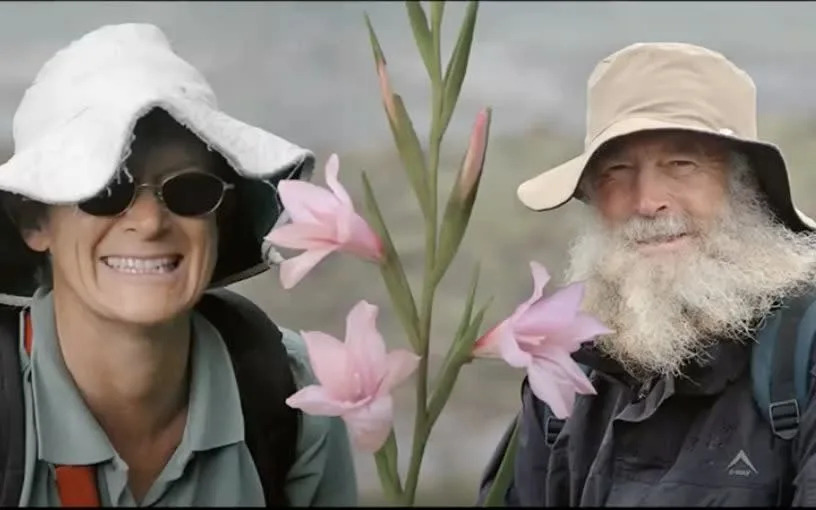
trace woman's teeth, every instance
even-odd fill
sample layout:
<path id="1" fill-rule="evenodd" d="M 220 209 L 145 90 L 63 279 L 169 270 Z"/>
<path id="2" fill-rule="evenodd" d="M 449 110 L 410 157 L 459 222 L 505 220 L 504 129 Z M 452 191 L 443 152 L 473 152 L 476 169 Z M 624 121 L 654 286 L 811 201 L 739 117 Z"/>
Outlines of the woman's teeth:
<path id="1" fill-rule="evenodd" d="M 121 272 L 137 274 L 156 274 L 169 273 L 178 267 L 181 257 L 175 256 L 170 257 L 150 258 L 118 257 L 103 257 L 102 260 L 108 267 Z"/>

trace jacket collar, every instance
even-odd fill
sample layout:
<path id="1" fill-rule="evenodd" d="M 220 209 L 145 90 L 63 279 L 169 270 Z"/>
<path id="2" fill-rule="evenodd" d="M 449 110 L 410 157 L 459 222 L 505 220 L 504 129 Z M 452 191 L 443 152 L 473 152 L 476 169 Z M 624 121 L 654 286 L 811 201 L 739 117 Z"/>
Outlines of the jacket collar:
<path id="1" fill-rule="evenodd" d="M 630 373 L 617 361 L 605 354 L 596 345 L 586 344 L 572 356 L 575 361 L 587 366 L 604 378 L 625 386 L 635 392 L 645 384 L 650 385 L 659 380 L 671 378 L 675 379 L 675 393 L 682 394 L 712 395 L 721 392 L 727 385 L 740 377 L 747 368 L 751 350 L 750 341 L 721 340 L 714 343 L 705 350 L 702 356 L 686 364 L 679 376 L 675 377 L 671 376 L 653 377 L 647 380 L 636 377 Z"/>

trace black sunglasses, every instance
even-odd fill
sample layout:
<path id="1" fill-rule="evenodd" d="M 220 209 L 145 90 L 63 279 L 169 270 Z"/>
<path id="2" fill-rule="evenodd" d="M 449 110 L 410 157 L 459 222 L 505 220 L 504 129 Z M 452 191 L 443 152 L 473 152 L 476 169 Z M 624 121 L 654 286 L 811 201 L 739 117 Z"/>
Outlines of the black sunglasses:
<path id="1" fill-rule="evenodd" d="M 163 204 L 171 213 L 185 217 L 196 217 L 208 215 L 216 210 L 223 201 L 226 191 L 234 188 L 234 184 L 229 184 L 214 174 L 198 171 L 186 171 L 169 176 L 156 185 L 147 183 L 137 184 L 131 178 L 119 178 L 95 196 L 78 204 L 78 208 L 88 214 L 96 216 L 118 216 L 128 210 L 134 202 L 138 191 L 143 188 L 151 189 L 159 202 Z"/>

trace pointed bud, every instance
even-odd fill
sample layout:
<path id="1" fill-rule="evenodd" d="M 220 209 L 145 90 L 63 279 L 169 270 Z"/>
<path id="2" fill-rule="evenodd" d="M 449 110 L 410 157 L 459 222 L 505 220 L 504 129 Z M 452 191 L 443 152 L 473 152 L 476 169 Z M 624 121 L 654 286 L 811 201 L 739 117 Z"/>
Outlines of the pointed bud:
<path id="1" fill-rule="evenodd" d="M 392 90 L 386 68 L 386 63 L 384 58 L 378 58 L 376 64 L 377 71 L 379 82 L 380 91 L 387 114 L 392 125 L 397 126 L 397 120 L 396 109 L 393 90 Z"/>
<path id="2" fill-rule="evenodd" d="M 440 230 L 437 259 L 434 265 L 434 282 L 439 282 L 453 259 L 458 249 L 467 228 L 477 193 L 483 169 L 488 142 L 491 108 L 486 108 L 478 114 L 472 131 L 469 144 L 461 167 L 448 199 Z"/>
<path id="3" fill-rule="evenodd" d="M 464 202 L 468 200 L 475 191 L 481 176 L 484 164 L 487 147 L 487 142 L 489 134 L 489 128 L 491 117 L 491 108 L 485 108 L 478 114 L 471 133 L 469 144 L 457 181 L 456 186 L 458 198 Z"/>

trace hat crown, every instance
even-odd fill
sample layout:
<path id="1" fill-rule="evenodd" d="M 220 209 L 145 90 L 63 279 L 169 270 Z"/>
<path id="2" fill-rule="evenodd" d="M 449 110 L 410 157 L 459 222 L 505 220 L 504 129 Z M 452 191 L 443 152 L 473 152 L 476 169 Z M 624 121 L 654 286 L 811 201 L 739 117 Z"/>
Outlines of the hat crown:
<path id="1" fill-rule="evenodd" d="M 124 95 L 136 96 L 170 94 L 216 106 L 216 98 L 210 86 L 202 74 L 175 53 L 164 33 L 152 24 L 131 23 L 104 26 L 85 35 L 57 52 L 43 65 L 32 84 L 26 91 L 14 116 L 13 131 L 15 150 L 21 150 L 47 135 L 52 129 L 59 128 L 90 105 L 115 109 Z"/>
<path id="2" fill-rule="evenodd" d="M 719 53 L 702 47 L 684 43 L 636 43 L 616 52 L 602 60 L 595 68 L 588 81 L 586 132 L 585 146 L 588 147 L 611 126 L 621 121 L 636 118 L 687 126 L 692 129 L 702 129 L 734 135 L 747 140 L 757 140 L 756 89 L 751 77 Z"/>

